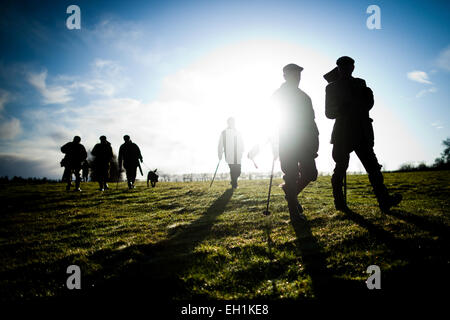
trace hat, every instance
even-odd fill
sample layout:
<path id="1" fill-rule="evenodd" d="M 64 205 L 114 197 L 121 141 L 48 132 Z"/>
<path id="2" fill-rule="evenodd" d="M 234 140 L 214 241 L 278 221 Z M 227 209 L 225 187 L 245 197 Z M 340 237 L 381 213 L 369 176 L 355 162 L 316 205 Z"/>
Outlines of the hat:
<path id="1" fill-rule="evenodd" d="M 354 63 L 355 61 L 351 58 L 347 56 L 341 56 L 336 62 L 337 65 L 339 66 L 350 65 L 354 65 Z"/>
<path id="2" fill-rule="evenodd" d="M 296 71 L 300 72 L 303 71 L 303 68 L 295 64 L 290 64 L 286 65 L 283 69 L 283 73 L 286 73 L 292 71 Z"/>
<path id="3" fill-rule="evenodd" d="M 102 137 L 101 135 L 99 139 L 102 141 L 107 139 L 106 136 L 102 135 Z"/>

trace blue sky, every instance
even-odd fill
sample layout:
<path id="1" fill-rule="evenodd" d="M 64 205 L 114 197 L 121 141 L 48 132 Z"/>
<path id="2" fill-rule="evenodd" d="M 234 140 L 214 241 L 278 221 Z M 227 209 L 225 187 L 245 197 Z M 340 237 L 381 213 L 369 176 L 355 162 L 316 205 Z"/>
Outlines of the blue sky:
<path id="1" fill-rule="evenodd" d="M 169 173 L 208 172 L 215 168 L 217 139 L 229 116 L 234 115 L 249 148 L 258 141 L 259 132 L 264 132 L 264 124 L 271 126 L 264 104 L 282 82 L 281 66 L 293 62 L 305 67 L 300 86 L 312 97 L 320 132 L 319 169 L 326 172 L 332 170 L 330 135 L 333 122 L 324 117 L 324 73 L 334 67 L 335 60 L 342 55 L 352 56 L 356 61 L 355 76 L 363 78 L 374 91 L 376 103 L 372 113 L 375 129 L 375 150 L 381 163 L 390 171 L 407 162 L 432 162 L 442 151 L 441 141 L 450 136 L 449 86 L 450 64 L 449 18 L 450 3 L 441 1 L 154 1 L 3 1 L 0 13 L 0 39 L 3 49 L 0 54 L 0 175 L 43 176 L 59 178 L 61 174 L 59 147 L 78 133 L 87 149 L 91 149 L 103 133 L 117 150 L 125 133 L 141 146 L 146 164 Z M 81 8 L 81 30 L 66 29 L 67 8 L 72 3 Z M 370 30 L 366 27 L 367 7 L 374 4 L 381 8 L 381 30 Z M 259 158 L 260 170 L 270 169 L 270 159 L 264 154 Z M 362 167 L 353 155 L 350 170 L 362 172 Z M 243 163 L 244 170 L 257 171 L 249 161 Z"/>

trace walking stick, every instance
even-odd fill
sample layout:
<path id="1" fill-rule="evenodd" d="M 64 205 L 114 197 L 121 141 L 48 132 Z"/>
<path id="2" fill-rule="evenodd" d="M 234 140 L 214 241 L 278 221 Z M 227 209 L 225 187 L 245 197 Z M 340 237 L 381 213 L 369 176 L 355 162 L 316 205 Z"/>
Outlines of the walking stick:
<path id="1" fill-rule="evenodd" d="M 264 215 L 270 215 L 269 207 L 271 191 L 273 177 L 273 173 L 274 169 L 275 158 L 274 157 L 272 164 L 272 166 L 270 180 L 269 188 L 267 201 L 266 210 L 264 211 L 263 212 Z"/>
<path id="2" fill-rule="evenodd" d="M 347 175 L 345 172 L 344 181 L 344 200 L 346 206 L 347 204 Z"/>
<path id="3" fill-rule="evenodd" d="M 220 159 L 216 167 L 214 175 L 212 180 L 210 186 L 211 187 L 214 181 L 218 168 L 221 161 L 221 159 Z"/>
<path id="4" fill-rule="evenodd" d="M 118 173 L 116 185 L 116 191 L 118 188 L 118 186 L 121 174 L 121 168 L 119 168 Z"/>

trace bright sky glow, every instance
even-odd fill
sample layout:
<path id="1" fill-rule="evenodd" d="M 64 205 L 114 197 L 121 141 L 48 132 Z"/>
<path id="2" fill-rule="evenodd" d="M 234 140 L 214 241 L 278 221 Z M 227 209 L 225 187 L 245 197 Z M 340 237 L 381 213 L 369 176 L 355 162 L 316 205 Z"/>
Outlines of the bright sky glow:
<path id="1" fill-rule="evenodd" d="M 304 66 L 300 86 L 312 99 L 320 134 L 318 165 L 320 171 L 330 172 L 333 167 L 330 139 L 333 122 L 324 116 L 325 80 L 321 77 L 335 66 L 335 60 L 342 55 L 349 55 L 356 59 L 355 76 L 364 78 L 375 94 L 375 105 L 371 115 L 374 120 L 376 153 L 381 164 L 391 171 L 406 162 L 433 162 L 442 150 L 441 141 L 450 136 L 449 90 L 450 52 L 448 21 L 450 12 L 448 3 L 417 1 L 381 2 L 382 30 L 367 30 L 367 4 L 356 1 L 263 1 L 244 4 L 240 1 L 166 1 L 160 2 L 138 1 L 78 1 L 82 15 L 81 30 L 68 30 L 65 25 L 67 3 L 60 1 L 28 2 L 13 1 L 2 4 L 0 24 L 0 40 L 4 49 L 0 56 L 0 175 L 61 178 L 59 147 L 79 134 L 88 150 L 93 148 L 100 135 L 106 135 L 116 153 L 126 133 L 140 146 L 147 166 L 169 173 L 212 172 L 217 162 L 216 150 L 220 132 L 226 127 L 226 119 L 234 115 L 238 129 L 242 132 L 247 152 L 256 143 L 262 142 L 275 129 L 274 112 L 269 97 L 283 84 L 282 67 L 290 62 Z M 271 149 L 267 147 L 256 159 L 260 169 L 255 169 L 251 161 L 243 161 L 243 171 L 268 171 L 271 165 Z M 350 171 L 364 171 L 356 156 L 352 156 Z"/>

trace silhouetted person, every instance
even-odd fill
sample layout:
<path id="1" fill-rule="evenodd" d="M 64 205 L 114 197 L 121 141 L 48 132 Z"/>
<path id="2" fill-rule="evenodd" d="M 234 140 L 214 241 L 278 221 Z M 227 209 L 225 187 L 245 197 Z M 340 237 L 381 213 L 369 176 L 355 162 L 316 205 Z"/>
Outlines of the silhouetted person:
<path id="1" fill-rule="evenodd" d="M 332 156 L 336 164 L 332 178 L 333 195 L 336 209 L 344 211 L 348 209 L 345 202 L 342 188 L 349 162 L 350 153 L 355 151 L 366 170 L 382 211 L 388 211 L 391 207 L 399 204 L 402 198 L 399 194 L 390 196 L 383 180 L 383 176 L 380 170 L 382 166 L 379 164 L 373 149 L 374 145 L 374 134 L 372 124 L 372 120 L 369 116 L 369 110 L 375 105 L 372 90 L 367 87 L 364 80 L 352 77 L 352 73 L 354 69 L 354 59 L 345 56 L 339 58 L 336 63 L 338 67 L 328 74 L 324 76 L 330 82 L 326 88 L 326 116 L 331 119 L 336 119 L 333 130 L 331 140 L 333 147 Z M 335 80 L 326 76 L 331 74 L 335 74 Z"/>
<path id="2" fill-rule="evenodd" d="M 244 146 L 243 140 L 241 134 L 236 130 L 235 123 L 235 119 L 231 117 L 227 120 L 228 127 L 221 133 L 218 146 L 218 156 L 220 161 L 225 153 L 225 160 L 228 164 L 230 169 L 230 173 L 231 181 L 232 188 L 237 188 L 237 181 L 241 173 L 241 159 L 243 154 Z"/>
<path id="3" fill-rule="evenodd" d="M 299 85 L 303 68 L 295 64 L 288 64 L 283 69 L 284 79 L 286 80 L 274 94 L 275 103 L 278 105 L 280 117 L 279 130 L 279 155 L 281 168 L 284 174 L 284 183 L 282 187 L 285 193 L 291 217 L 294 219 L 305 219 L 303 213 L 303 209 L 298 200 L 298 194 L 311 182 L 316 180 L 318 175 L 315 159 L 318 155 L 319 140 L 318 139 L 319 132 L 315 120 L 315 114 L 310 97 L 303 91 L 299 87 Z"/>
<path id="4" fill-rule="evenodd" d="M 113 153 L 111 145 L 107 140 L 106 136 L 100 136 L 100 143 L 96 144 L 90 153 L 95 157 L 93 162 L 94 168 L 95 176 L 99 184 L 99 190 L 102 191 L 108 189 L 107 181 L 109 177 L 110 162 L 111 162 L 113 157 Z"/>
<path id="5" fill-rule="evenodd" d="M 87 157 L 87 153 L 83 145 L 80 143 L 81 139 L 79 136 L 75 136 L 72 142 L 67 143 L 61 147 L 61 152 L 65 154 L 65 157 L 62 162 L 64 163 L 65 171 L 64 176 L 67 181 L 67 185 L 66 190 L 70 190 L 72 174 L 76 175 L 75 176 L 75 191 L 81 191 L 80 186 L 81 179 L 80 172 L 83 163 Z"/>
<path id="6" fill-rule="evenodd" d="M 149 171 L 147 177 L 147 187 L 149 187 L 149 182 L 150 182 L 152 187 L 155 187 L 159 177 L 156 173 L 157 169 L 153 170 L 155 171 Z"/>
<path id="7" fill-rule="evenodd" d="M 136 177 L 136 172 L 139 165 L 139 161 L 142 162 L 143 160 L 139 147 L 131 141 L 129 136 L 125 135 L 123 138 L 125 142 L 120 146 L 119 153 L 119 173 L 122 169 L 122 164 L 126 171 L 127 180 L 129 189 L 133 189 Z"/>
<path id="8" fill-rule="evenodd" d="M 81 166 L 82 177 L 82 181 L 84 182 L 88 182 L 89 178 L 89 164 L 86 159 Z"/>

